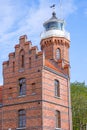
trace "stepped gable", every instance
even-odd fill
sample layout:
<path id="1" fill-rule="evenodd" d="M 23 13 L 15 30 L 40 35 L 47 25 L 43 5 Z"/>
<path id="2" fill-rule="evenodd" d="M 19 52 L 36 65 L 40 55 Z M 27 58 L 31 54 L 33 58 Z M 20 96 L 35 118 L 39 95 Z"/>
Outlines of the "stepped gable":
<path id="1" fill-rule="evenodd" d="M 20 36 L 19 41 L 19 43 L 15 45 L 14 49 L 15 47 L 15 51 L 10 53 L 9 52 L 8 59 L 8 60 L 3 62 L 4 69 L 5 68 L 9 68 L 12 63 L 15 62 L 15 66 L 17 64 L 18 65 L 19 64 L 18 61 L 20 60 L 18 60 L 20 52 L 23 51 L 24 52 L 24 56 L 25 55 L 28 57 L 25 59 L 27 63 L 28 59 L 27 58 L 32 57 L 34 59 L 38 59 L 33 57 L 40 57 L 38 58 L 42 57 L 42 53 L 43 55 L 42 51 L 39 51 L 37 46 L 32 46 L 32 42 L 27 40 L 27 35 L 22 35 L 24 36 Z"/>

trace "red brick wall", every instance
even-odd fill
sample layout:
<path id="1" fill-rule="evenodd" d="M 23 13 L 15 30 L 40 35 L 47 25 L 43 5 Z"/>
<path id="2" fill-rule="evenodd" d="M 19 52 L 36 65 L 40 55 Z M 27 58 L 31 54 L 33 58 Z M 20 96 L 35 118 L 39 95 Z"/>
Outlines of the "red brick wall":
<path id="1" fill-rule="evenodd" d="M 42 53 L 37 51 L 37 47 L 31 47 L 31 43 L 27 41 L 26 40 L 26 36 L 22 36 L 24 37 L 20 37 L 20 44 L 16 45 L 15 48 L 15 52 L 9 54 L 9 61 L 3 63 L 4 80 L 3 97 L 3 105 L 4 103 L 3 112 L 3 120 L 4 124 L 3 129 L 6 130 L 9 128 L 15 129 L 18 128 L 18 110 L 23 109 L 27 110 L 26 111 L 27 119 L 26 127 L 30 129 L 32 129 L 37 126 L 38 130 L 41 130 L 42 124 L 42 119 L 41 121 L 42 116 L 41 112 L 42 112 L 41 106 L 42 106 L 40 101 L 42 97 L 42 87 L 41 89 L 42 83 L 42 70 L 43 60 Z M 22 97 L 22 95 L 20 98 L 18 89 L 19 88 L 19 84 L 18 80 L 21 78 L 26 78 L 26 95 Z M 21 49 L 23 49 L 25 54 L 24 67 L 25 68 L 20 68 L 20 63 L 19 56 Z M 35 92 L 33 95 L 32 90 L 32 83 L 35 83 Z M 29 58 L 31 58 L 31 67 L 29 67 Z M 13 69 L 13 61 L 15 64 L 15 68 L 13 72 Z"/>
<path id="2" fill-rule="evenodd" d="M 57 110 L 60 111 L 61 115 L 61 128 L 64 130 L 69 130 L 69 118 L 68 111 L 69 113 L 68 105 L 69 107 L 68 95 L 69 97 L 68 92 L 68 82 L 67 78 L 63 77 L 64 76 L 60 76 L 57 74 L 53 74 L 53 73 L 46 70 L 44 70 L 43 73 L 43 84 L 42 82 L 43 86 L 42 85 L 43 98 L 44 102 L 43 103 L 43 126 L 45 130 L 51 129 L 49 130 L 56 128 L 55 121 L 56 123 L 55 118 L 55 114 Z M 60 83 L 60 97 L 55 97 L 55 89 L 54 80 L 57 79 Z"/>
<path id="3" fill-rule="evenodd" d="M 27 119 L 26 123 L 26 127 L 28 130 L 33 129 L 34 129 L 36 126 L 38 130 L 41 130 L 42 122 L 41 118 L 42 116 L 42 109 L 41 105 L 42 106 L 40 102 L 32 102 L 30 103 L 26 103 L 10 106 L 5 106 L 3 109 L 3 124 L 4 122 L 3 128 L 4 130 L 8 130 L 8 128 L 12 128 L 12 130 L 16 130 L 14 129 L 18 128 L 18 110 L 21 109 L 25 109 L 26 113 L 26 119 Z"/>

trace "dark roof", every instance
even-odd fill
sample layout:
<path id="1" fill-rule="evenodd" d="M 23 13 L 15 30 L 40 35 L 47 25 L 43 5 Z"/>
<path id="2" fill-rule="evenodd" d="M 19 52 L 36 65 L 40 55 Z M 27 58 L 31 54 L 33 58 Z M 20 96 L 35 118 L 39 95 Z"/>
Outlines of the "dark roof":
<path id="1" fill-rule="evenodd" d="M 54 12 L 53 11 L 52 15 L 53 16 L 42 25 L 44 26 L 49 23 L 52 22 L 60 22 L 64 23 L 64 20 L 60 19 L 59 20 L 56 16 L 56 13 Z"/>
<path id="2" fill-rule="evenodd" d="M 58 18 L 56 17 L 56 13 L 54 11 L 52 14 L 52 17 L 43 24 L 44 27 L 47 23 L 54 22 L 52 21 L 58 22 Z"/>

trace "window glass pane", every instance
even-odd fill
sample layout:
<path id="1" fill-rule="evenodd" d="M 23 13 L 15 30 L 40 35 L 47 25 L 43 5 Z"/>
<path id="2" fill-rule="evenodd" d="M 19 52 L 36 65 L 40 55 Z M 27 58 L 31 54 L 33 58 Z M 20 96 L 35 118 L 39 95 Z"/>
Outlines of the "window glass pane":
<path id="1" fill-rule="evenodd" d="M 26 82 L 25 78 L 21 78 L 23 79 L 19 79 L 19 95 L 25 95 L 26 93 Z"/>
<path id="2" fill-rule="evenodd" d="M 22 84 L 22 79 L 21 80 L 20 78 L 19 83 Z"/>
<path id="3" fill-rule="evenodd" d="M 56 58 L 57 60 L 60 59 L 60 55 L 61 57 L 60 53 L 60 49 L 58 48 L 56 51 Z"/>
<path id="4" fill-rule="evenodd" d="M 56 128 L 60 128 L 61 126 L 61 122 L 60 111 L 56 111 Z"/>
<path id="5" fill-rule="evenodd" d="M 60 96 L 60 92 L 59 81 L 57 80 L 55 80 L 55 96 Z"/>
<path id="6" fill-rule="evenodd" d="M 57 93 L 57 90 L 58 92 L 56 85 L 55 88 L 55 96 L 59 95 Z"/>
<path id="7" fill-rule="evenodd" d="M 18 123 L 19 127 L 25 127 L 26 125 L 26 119 L 25 110 L 19 110 L 18 115 L 19 113 L 19 118 L 18 116 L 19 120 L 19 125 Z"/>

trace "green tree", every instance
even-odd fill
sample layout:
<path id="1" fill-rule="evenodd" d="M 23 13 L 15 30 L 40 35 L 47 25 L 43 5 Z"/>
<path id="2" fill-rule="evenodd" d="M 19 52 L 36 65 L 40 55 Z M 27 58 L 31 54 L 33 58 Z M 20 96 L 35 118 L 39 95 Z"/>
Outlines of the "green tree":
<path id="1" fill-rule="evenodd" d="M 73 82 L 75 83 L 71 83 L 71 98 L 72 112 L 73 127 L 73 130 L 86 130 L 84 129 L 87 123 L 87 87 L 83 81 L 83 83 L 77 82 Z"/>

